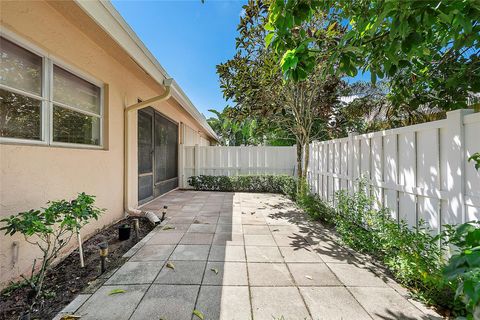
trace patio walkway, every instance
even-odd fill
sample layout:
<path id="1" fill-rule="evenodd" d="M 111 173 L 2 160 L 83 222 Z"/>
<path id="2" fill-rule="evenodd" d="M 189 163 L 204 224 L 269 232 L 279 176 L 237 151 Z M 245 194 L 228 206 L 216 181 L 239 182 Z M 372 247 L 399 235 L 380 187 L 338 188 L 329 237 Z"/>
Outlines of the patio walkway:
<path id="1" fill-rule="evenodd" d="M 163 205 L 168 205 L 168 221 L 157 228 L 128 253 L 129 260 L 108 279 L 97 291 L 90 295 L 81 295 L 65 310 L 81 316 L 81 320 L 92 319 L 160 319 L 171 320 L 199 319 L 191 312 L 198 310 L 208 319 L 245 320 L 302 319 L 432 319 L 435 314 L 418 303 L 407 299 L 407 292 L 385 276 L 371 272 L 358 256 L 341 247 L 333 240 L 329 231 L 310 221 L 284 196 L 265 194 L 175 191 L 147 205 L 144 209 L 160 212 Z M 114 289 L 124 289 L 124 293 L 108 295 Z"/>

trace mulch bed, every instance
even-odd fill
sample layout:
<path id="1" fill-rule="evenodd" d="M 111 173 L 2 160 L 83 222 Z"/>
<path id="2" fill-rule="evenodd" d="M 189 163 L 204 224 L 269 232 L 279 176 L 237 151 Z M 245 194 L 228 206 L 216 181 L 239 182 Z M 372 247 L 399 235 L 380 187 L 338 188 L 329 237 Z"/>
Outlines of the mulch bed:
<path id="1" fill-rule="evenodd" d="M 37 306 L 37 310 L 32 314 L 32 319 L 51 319 L 80 293 L 96 282 L 100 275 L 100 262 L 98 244 L 107 241 L 109 246 L 109 253 L 107 263 L 107 272 L 114 269 L 123 264 L 125 260 L 122 256 L 133 246 L 155 227 L 145 218 L 140 218 L 140 229 L 139 236 L 137 239 L 133 230 L 132 217 L 121 220 L 117 223 L 102 230 L 84 242 L 84 250 L 85 268 L 80 268 L 78 249 L 74 251 L 58 264 L 48 271 L 44 284 L 44 297 Z M 0 319 L 15 320 L 28 308 L 29 296 L 33 293 L 29 287 L 12 285 L 0 292 Z M 129 240 L 123 241 L 118 241 L 118 227 L 126 223 L 132 225 L 132 233 Z"/>

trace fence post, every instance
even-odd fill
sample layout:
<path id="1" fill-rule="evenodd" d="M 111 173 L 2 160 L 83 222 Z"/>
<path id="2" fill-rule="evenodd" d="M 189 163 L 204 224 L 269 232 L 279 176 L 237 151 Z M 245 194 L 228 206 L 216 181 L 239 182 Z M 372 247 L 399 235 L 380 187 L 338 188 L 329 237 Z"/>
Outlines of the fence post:
<path id="1" fill-rule="evenodd" d="M 185 150 L 184 145 L 182 142 L 179 146 L 179 160 L 178 158 L 179 166 L 178 170 L 179 180 L 179 188 L 182 189 L 183 189 L 185 184 L 184 181 L 184 176 L 185 160 L 184 162 L 185 156 Z"/>
<path id="2" fill-rule="evenodd" d="M 355 142 L 354 138 L 357 133 L 355 132 L 350 132 L 348 135 L 348 139 L 347 158 L 348 156 L 347 162 L 347 166 L 348 186 L 348 190 L 350 194 L 354 194 L 354 164 Z"/>
<path id="3" fill-rule="evenodd" d="M 311 192 L 315 194 L 317 193 L 316 187 L 317 167 L 317 159 L 316 148 L 317 144 L 316 141 L 312 141 L 310 148 L 309 168 L 310 172 L 309 180 L 310 188 Z"/>
<path id="4" fill-rule="evenodd" d="M 199 160 L 200 156 L 199 151 L 199 145 L 197 144 L 195 144 L 194 149 L 194 176 L 198 176 L 199 174 Z"/>
<path id="5" fill-rule="evenodd" d="M 442 188 L 444 190 L 449 190 L 449 194 L 447 208 L 447 212 L 443 214 L 442 224 L 457 224 L 465 222 L 465 205 L 464 201 L 465 187 L 465 153 L 464 120 L 464 116 L 474 111 L 472 110 L 461 109 L 447 112 L 447 118 L 446 135 L 441 147 L 445 147 L 444 154 L 443 164 L 446 175 Z"/>

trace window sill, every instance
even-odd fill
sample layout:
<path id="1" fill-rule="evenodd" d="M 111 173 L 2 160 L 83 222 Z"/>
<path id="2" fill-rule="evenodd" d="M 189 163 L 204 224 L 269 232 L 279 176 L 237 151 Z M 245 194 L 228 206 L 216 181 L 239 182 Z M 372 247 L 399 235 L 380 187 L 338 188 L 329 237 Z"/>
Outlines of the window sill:
<path id="1" fill-rule="evenodd" d="M 15 145 L 20 146 L 43 147 L 55 148 L 72 149 L 91 150 L 104 151 L 108 151 L 109 149 L 102 146 L 86 145 L 79 144 L 59 143 L 53 143 L 49 144 L 44 141 L 26 140 L 18 139 L 0 138 L 0 145 Z"/>

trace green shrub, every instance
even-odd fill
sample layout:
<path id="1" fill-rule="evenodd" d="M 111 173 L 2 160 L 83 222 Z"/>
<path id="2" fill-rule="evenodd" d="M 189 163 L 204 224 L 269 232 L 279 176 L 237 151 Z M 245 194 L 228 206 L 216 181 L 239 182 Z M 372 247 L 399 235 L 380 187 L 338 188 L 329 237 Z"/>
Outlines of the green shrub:
<path id="1" fill-rule="evenodd" d="M 462 308 L 454 304 L 454 284 L 446 280 L 442 273 L 442 269 L 445 264 L 444 251 L 440 243 L 445 240 L 445 234 L 435 235 L 421 222 L 419 227 L 411 228 L 403 221 L 399 222 L 391 218 L 389 210 L 382 208 L 376 208 L 374 198 L 369 196 L 364 183 L 360 183 L 359 191 L 352 195 L 343 190 L 336 193 L 336 209 L 332 208 L 315 195 L 308 195 L 296 201 L 313 218 L 332 224 L 335 228 L 344 244 L 359 252 L 369 254 L 384 265 L 398 282 L 410 288 L 420 298 L 429 303 L 437 305 L 450 310 Z"/>
<path id="2" fill-rule="evenodd" d="M 333 225 L 336 213 L 334 209 L 333 209 L 323 201 L 321 199 L 318 195 L 309 193 L 307 193 L 302 195 L 298 195 L 297 202 L 303 209 L 312 219 L 321 221 L 326 224 Z"/>
<path id="3" fill-rule="evenodd" d="M 197 190 L 208 191 L 223 191 L 230 192 L 234 191 L 239 192 L 272 193 L 277 193 L 286 195 L 295 200 L 297 185 L 296 179 L 294 177 L 285 175 L 255 175 L 233 176 L 213 176 L 201 175 L 199 176 L 193 176 L 188 179 L 188 184 Z"/>
<path id="4" fill-rule="evenodd" d="M 449 239 L 449 243 L 455 245 L 457 249 L 457 253 L 452 256 L 444 270 L 444 275 L 451 281 L 456 284 L 457 288 L 455 297 L 464 303 L 467 313 L 467 319 L 480 319 L 480 227 L 480 221 L 463 224 L 457 227 L 448 226 L 446 232 Z"/>

